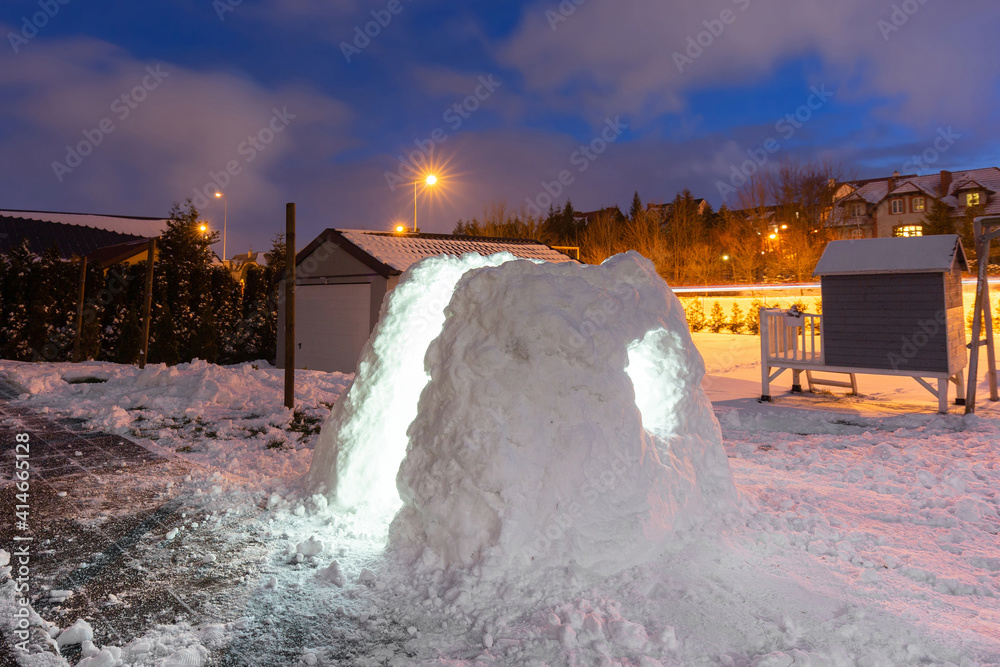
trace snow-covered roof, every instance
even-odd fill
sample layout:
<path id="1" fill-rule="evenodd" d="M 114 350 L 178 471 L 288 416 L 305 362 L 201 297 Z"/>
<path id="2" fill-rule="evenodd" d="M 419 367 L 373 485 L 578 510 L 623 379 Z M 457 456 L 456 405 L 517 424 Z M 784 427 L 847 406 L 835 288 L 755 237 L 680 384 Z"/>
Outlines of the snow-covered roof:
<path id="1" fill-rule="evenodd" d="M 534 240 L 491 238 L 418 233 L 403 234 L 365 230 L 326 230 L 333 233 L 334 238 L 339 237 L 395 273 L 401 273 L 420 260 L 442 254 L 459 256 L 468 253 L 487 255 L 506 252 L 523 259 L 533 259 L 556 263 L 576 261 L 566 255 Z M 304 258 L 305 250 L 300 255 L 299 262 Z"/>
<path id="2" fill-rule="evenodd" d="M 889 178 L 866 180 L 844 185 L 857 185 L 857 190 L 850 194 L 856 194 L 872 204 L 878 204 L 891 194 L 903 194 L 912 190 L 902 190 L 907 184 L 933 198 L 938 198 L 953 209 L 963 208 L 966 204 L 956 196 L 961 189 L 980 188 L 992 193 L 1000 192 L 1000 168 L 990 167 L 979 169 L 951 172 L 951 180 L 946 192 L 941 192 L 942 181 L 940 172 L 923 175 L 908 175 L 894 179 L 899 185 L 899 189 L 894 188 L 890 193 Z M 985 202 L 984 215 L 1000 214 L 1000 197 L 990 197 L 989 201 Z M 841 198 L 838 203 L 845 200 Z"/>
<path id="3" fill-rule="evenodd" d="M 157 218 L 125 216 L 36 211 L 6 210 L 0 210 L 0 217 L 18 218 L 43 222 L 67 224 L 93 228 L 145 238 L 158 237 L 166 230 L 168 220 Z"/>
<path id="4" fill-rule="evenodd" d="M 922 193 L 923 191 L 911 181 L 906 181 L 906 182 L 897 187 L 892 191 L 891 195 L 899 195 L 913 193 Z"/>
<path id="5" fill-rule="evenodd" d="M 816 276 L 898 273 L 949 272 L 957 263 L 962 270 L 969 271 L 966 257 L 958 235 L 935 235 L 933 236 L 880 238 L 832 241 L 828 244 L 814 271 Z"/>

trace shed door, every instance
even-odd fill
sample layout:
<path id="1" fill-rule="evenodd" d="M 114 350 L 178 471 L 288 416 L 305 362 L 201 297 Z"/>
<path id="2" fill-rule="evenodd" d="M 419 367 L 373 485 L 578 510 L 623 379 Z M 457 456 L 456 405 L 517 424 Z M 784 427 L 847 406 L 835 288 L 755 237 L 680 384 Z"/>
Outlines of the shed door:
<path id="1" fill-rule="evenodd" d="M 296 286 L 296 368 L 354 373 L 362 349 L 370 336 L 370 316 L 371 284 L 361 284 Z"/>

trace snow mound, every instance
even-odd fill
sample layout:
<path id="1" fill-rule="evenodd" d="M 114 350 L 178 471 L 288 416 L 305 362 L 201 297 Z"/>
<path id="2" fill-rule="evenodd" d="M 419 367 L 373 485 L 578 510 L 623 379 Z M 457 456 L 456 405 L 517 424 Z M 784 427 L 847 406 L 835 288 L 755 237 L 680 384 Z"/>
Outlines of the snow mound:
<path id="1" fill-rule="evenodd" d="M 405 506 L 392 523 L 389 540 L 394 548 L 445 566 L 482 566 L 484 576 L 530 567 L 577 565 L 604 575 L 653 559 L 706 517 L 733 509 L 736 493 L 717 422 L 701 386 L 705 366 L 688 333 L 683 308 L 649 261 L 631 252 L 596 266 L 509 263 L 468 273 L 456 287 L 442 332 L 427 349 L 426 364 L 431 376 L 409 430 L 410 446 L 398 474 L 398 490 Z"/>
<path id="2" fill-rule="evenodd" d="M 701 384 L 705 366 L 688 333 L 683 308 L 648 260 L 632 252 L 612 259 L 600 267 L 515 261 L 510 256 L 435 257 L 413 266 L 383 305 L 380 322 L 364 351 L 353 385 L 334 407 L 317 443 L 309 479 L 313 489 L 328 492 L 340 507 L 365 510 L 385 521 L 403 505 L 390 528 L 390 543 L 399 554 L 443 566 L 491 565 L 498 574 L 513 568 L 576 564 L 604 575 L 654 558 L 703 518 L 732 509 L 736 494 L 718 426 Z"/>
<path id="3" fill-rule="evenodd" d="M 407 429 L 417 415 L 417 399 L 430 378 L 424 367 L 424 352 L 440 332 L 445 320 L 445 309 L 460 278 L 468 271 L 487 266 L 496 266 L 516 259 L 512 254 L 502 253 L 487 257 L 470 253 L 460 257 L 440 256 L 419 262 L 404 273 L 397 286 L 383 303 L 378 324 L 362 353 L 354 381 L 334 406 L 317 442 L 308 478 L 312 489 L 323 490 L 343 508 L 362 509 L 386 523 L 401 506 L 394 479 L 407 448 Z"/>

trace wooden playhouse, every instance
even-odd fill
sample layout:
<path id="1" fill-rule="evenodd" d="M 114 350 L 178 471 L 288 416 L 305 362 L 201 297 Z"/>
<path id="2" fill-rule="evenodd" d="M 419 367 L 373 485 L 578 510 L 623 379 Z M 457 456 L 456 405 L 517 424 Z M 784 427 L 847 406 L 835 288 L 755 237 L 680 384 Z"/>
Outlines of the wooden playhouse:
<path id="1" fill-rule="evenodd" d="M 939 412 L 948 412 L 949 381 L 956 384 L 956 404 L 965 404 L 964 370 L 968 364 L 962 290 L 962 271 L 969 271 L 965 253 L 957 234 L 920 237 L 886 238 L 835 241 L 828 244 L 813 274 L 821 277 L 822 314 L 792 314 L 778 310 L 761 309 L 762 400 L 771 401 L 770 383 L 786 370 L 793 371 L 792 391 L 801 391 L 800 376 L 805 371 L 810 388 L 818 384 L 846 387 L 857 393 L 856 374 L 875 374 L 913 377 L 939 400 Z M 844 373 L 850 381 L 825 380 L 814 377 L 813 372 Z"/>

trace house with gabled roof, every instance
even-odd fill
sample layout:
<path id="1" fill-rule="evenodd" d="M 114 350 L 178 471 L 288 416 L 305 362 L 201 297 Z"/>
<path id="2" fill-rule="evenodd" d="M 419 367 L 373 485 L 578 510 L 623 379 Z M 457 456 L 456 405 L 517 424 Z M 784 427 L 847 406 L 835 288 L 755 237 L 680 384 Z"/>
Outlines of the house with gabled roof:
<path id="1" fill-rule="evenodd" d="M 296 255 L 295 294 L 295 344 L 296 368 L 354 373 L 363 347 L 377 323 L 383 298 L 397 285 L 402 272 L 424 258 L 442 255 L 460 256 L 469 253 L 488 255 L 506 252 L 523 259 L 558 263 L 575 261 L 565 254 L 535 240 L 463 236 L 423 233 L 397 233 L 362 230 L 327 229 Z M 277 349 L 282 350 L 285 344 L 284 326 L 279 326 Z M 284 301 L 279 303 L 278 323 L 284 322 Z M 283 365 L 283 357 L 279 354 L 278 363 Z"/>
<path id="2" fill-rule="evenodd" d="M 576 223 L 580 225 L 587 226 L 602 216 L 608 217 L 617 222 L 625 221 L 626 218 L 618 206 L 612 206 L 597 210 L 586 212 L 578 212 L 574 213 L 573 218 Z"/>
<path id="3" fill-rule="evenodd" d="M 842 238 L 880 238 L 898 236 L 917 236 L 923 234 L 927 214 L 936 200 L 948 206 L 956 223 L 956 230 L 970 208 L 976 207 L 980 215 L 1000 215 L 1000 168 L 992 167 L 959 172 L 945 171 L 927 175 L 894 173 L 891 177 L 841 183 L 836 193 L 833 210 L 828 222 L 829 226 L 839 229 Z"/>

